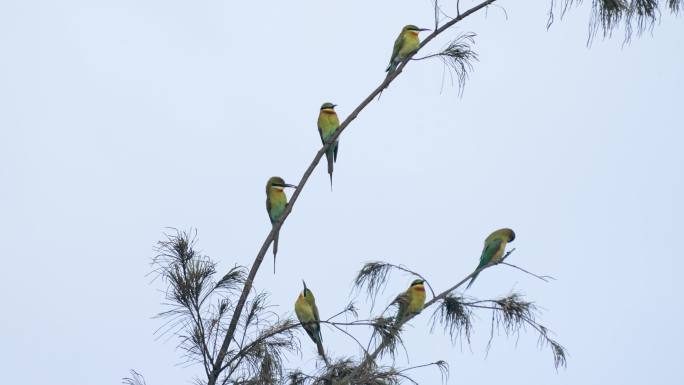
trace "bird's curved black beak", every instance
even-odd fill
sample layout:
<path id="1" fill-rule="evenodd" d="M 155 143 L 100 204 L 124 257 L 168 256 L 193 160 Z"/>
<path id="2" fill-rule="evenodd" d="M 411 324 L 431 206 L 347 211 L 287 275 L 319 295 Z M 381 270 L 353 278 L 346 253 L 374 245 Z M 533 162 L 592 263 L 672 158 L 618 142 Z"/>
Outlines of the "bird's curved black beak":
<path id="1" fill-rule="evenodd" d="M 334 108 L 338 106 L 337 104 L 333 104 L 332 107 Z"/>
<path id="2" fill-rule="evenodd" d="M 306 293 L 307 288 L 306 284 L 304 280 L 302 280 L 303 285 L 304 289 L 304 293 Z"/>
<path id="3" fill-rule="evenodd" d="M 423 28 L 419 28 L 418 31 L 431 31 L 431 29 Z"/>

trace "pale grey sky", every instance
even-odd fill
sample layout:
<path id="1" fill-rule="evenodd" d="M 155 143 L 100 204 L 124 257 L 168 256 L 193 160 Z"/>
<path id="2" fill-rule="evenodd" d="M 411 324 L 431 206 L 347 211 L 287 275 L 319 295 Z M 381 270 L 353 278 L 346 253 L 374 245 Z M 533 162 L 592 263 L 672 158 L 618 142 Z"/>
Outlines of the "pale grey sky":
<path id="1" fill-rule="evenodd" d="M 351 279 L 365 261 L 379 258 L 420 270 L 438 288 L 445 288 L 474 269 L 485 235 L 505 225 L 518 232 L 511 261 L 535 272 L 552 275 L 559 279 L 549 285 L 501 266 L 484 273 L 469 294 L 487 297 L 521 290 L 545 309 L 543 320 L 570 351 L 568 370 L 554 371 L 549 351 L 536 348 L 536 335 L 523 333 L 518 341 L 499 336 L 485 359 L 488 313 L 476 323 L 472 349 L 451 346 L 439 332 L 428 334 L 429 312 L 414 319 L 405 339 L 414 365 L 445 358 L 451 366 L 450 384 L 530 384 L 671 383 L 677 379 L 683 342 L 680 273 L 684 264 L 677 253 L 683 227 L 682 90 L 684 86 L 684 25 L 681 18 L 666 17 L 654 31 L 622 49 L 620 37 L 585 47 L 589 8 L 587 3 L 546 31 L 547 1 L 501 1 L 509 17 L 495 7 L 470 18 L 427 50 L 436 50 L 459 32 L 475 32 L 479 57 L 462 98 L 448 83 L 443 86 L 440 62 L 413 62 L 399 79 L 350 126 L 341 139 L 333 194 L 323 167 L 318 168 L 281 233 L 278 274 L 272 275 L 269 260 L 257 278 L 257 288 L 270 291 L 278 312 L 289 313 L 304 278 L 316 294 L 323 317 L 338 311 L 348 300 Z M 5 384 L 116 384 L 132 367 L 144 373 L 149 384 L 189 384 L 199 367 L 182 367 L 174 339 L 155 341 L 153 333 L 161 323 L 151 317 L 163 309 L 160 282 L 150 283 L 149 262 L 166 226 L 198 229 L 201 250 L 220 261 L 220 268 L 250 264 L 270 226 L 264 207 L 264 182 L 274 174 L 296 182 L 320 145 L 315 122 L 320 103 L 333 100 L 344 117 L 381 81 L 394 38 L 403 24 L 431 25 L 430 1 L 304 1 L 300 2 L 4 0 L 0 5 L 0 216 L 4 274 L 0 282 L 0 366 Z M 341 356 L 359 353 L 346 338 L 324 328 L 328 351 Z M 303 356 L 290 364 L 312 367 L 315 349 L 305 338 Z M 390 300 L 411 278 L 396 275 L 382 300 Z M 415 376 L 426 383 L 438 383 L 438 372 L 424 369 Z"/>

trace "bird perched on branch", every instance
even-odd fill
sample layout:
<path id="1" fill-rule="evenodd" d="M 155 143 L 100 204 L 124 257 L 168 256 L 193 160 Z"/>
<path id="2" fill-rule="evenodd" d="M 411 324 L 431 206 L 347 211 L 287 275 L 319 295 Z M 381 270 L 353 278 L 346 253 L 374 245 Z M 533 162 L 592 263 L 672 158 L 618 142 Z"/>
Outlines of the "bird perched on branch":
<path id="1" fill-rule="evenodd" d="M 480 270 L 488 266 L 496 264 L 500 262 L 504 254 L 505 250 L 507 244 L 515 239 L 515 234 L 513 230 L 508 228 L 502 228 L 491 233 L 486 239 L 484 243 L 484 247 L 481 255 L 479 264 L 476 269 L 476 273 L 472 278 L 466 289 L 471 287 L 474 281 L 479 274 Z"/>
<path id="2" fill-rule="evenodd" d="M 327 102 L 322 104 L 319 114 L 317 123 L 320 136 L 323 144 L 329 141 L 332 136 L 340 125 L 339 119 L 334 109 L 337 105 Z M 328 169 L 328 173 L 330 177 L 331 191 L 332 189 L 332 184 L 333 164 L 336 160 L 338 151 L 338 142 L 337 140 L 327 149 L 326 154 Z"/>
<path id="3" fill-rule="evenodd" d="M 426 296 L 424 284 L 425 281 L 420 279 L 416 279 L 411 284 L 409 288 L 403 293 L 398 296 L 395 301 L 400 306 L 396 318 L 396 324 L 398 324 L 406 317 L 413 314 L 417 314 L 421 312 L 425 303 Z"/>
<path id="4" fill-rule="evenodd" d="M 302 280 L 304 287 L 303 291 L 299 295 L 295 303 L 295 312 L 299 321 L 302 323 L 303 328 L 316 345 L 319 354 L 327 362 L 323 349 L 320 325 L 320 318 L 313 293 L 307 288 L 306 283 Z"/>
<path id="5" fill-rule="evenodd" d="M 389 65 L 385 71 L 388 72 L 388 76 L 394 72 L 401 61 L 414 52 L 420 47 L 419 32 L 424 31 L 428 31 L 429 29 L 420 28 L 414 25 L 405 25 L 395 41 L 392 54 L 390 60 Z"/>
<path id="6" fill-rule="evenodd" d="M 286 195 L 283 190 L 287 187 L 296 188 L 297 186 L 285 183 L 285 181 L 280 177 L 270 177 L 266 186 L 266 207 L 271 223 L 274 224 L 281 218 L 288 204 Z M 279 234 L 276 232 L 274 239 L 273 247 L 274 263 L 274 274 L 275 272 L 275 264 L 278 247 L 278 240 Z"/>

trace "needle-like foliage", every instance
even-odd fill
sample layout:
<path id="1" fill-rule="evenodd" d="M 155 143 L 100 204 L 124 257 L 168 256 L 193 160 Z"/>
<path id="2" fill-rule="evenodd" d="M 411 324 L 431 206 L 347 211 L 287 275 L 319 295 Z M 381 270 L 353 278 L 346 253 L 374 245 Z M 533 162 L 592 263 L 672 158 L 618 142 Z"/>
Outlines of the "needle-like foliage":
<path id="1" fill-rule="evenodd" d="M 626 29 L 626 41 L 628 42 L 631 38 L 635 29 L 638 36 L 641 35 L 644 31 L 653 29 L 659 13 L 659 6 L 657 0 L 633 0 L 627 14 Z"/>
<path id="2" fill-rule="evenodd" d="M 662 15 L 660 9 L 667 7 L 672 14 L 678 14 L 684 4 L 684 0 L 591 0 L 591 15 L 589 23 L 589 33 L 586 44 L 590 45 L 599 30 L 604 38 L 610 37 L 617 28 L 623 25 L 625 32 L 624 43 L 629 43 L 634 35 L 639 36 L 646 31 L 651 31 Z M 552 24 L 557 12 L 563 17 L 571 6 L 582 4 L 582 0 L 551 0 L 551 5 L 549 13 L 548 27 Z"/>
<path id="3" fill-rule="evenodd" d="M 153 260 L 154 271 L 167 285 L 166 298 L 169 309 L 157 315 L 167 320 L 157 332 L 162 336 L 168 334 L 177 336 L 185 360 L 191 362 L 201 362 L 208 373 L 216 363 L 218 348 L 226 332 L 227 324 L 234 310 L 234 301 L 246 279 L 247 269 L 241 266 L 234 266 L 218 280 L 214 280 L 216 273 L 216 263 L 210 258 L 195 251 L 196 233 L 176 231 L 158 244 L 158 254 Z M 294 330 L 298 323 L 290 319 L 281 320 L 270 308 L 267 293 L 255 293 L 248 299 L 245 312 L 241 314 L 237 328 L 240 338 L 221 363 L 225 370 L 224 383 L 277 383 L 283 378 L 283 357 L 285 353 L 299 351 L 298 339 L 294 335 Z"/>
<path id="4" fill-rule="evenodd" d="M 449 43 L 439 55 L 445 66 L 451 70 L 452 82 L 455 78 L 459 93 L 462 94 L 467 80 L 469 72 L 473 70 L 473 63 L 478 60 L 478 54 L 471 48 L 474 43 L 475 33 L 469 32 L 460 35 L 455 39 Z"/>
<path id="5" fill-rule="evenodd" d="M 259 332 L 255 338 L 242 346 L 240 350 L 233 355 L 227 366 L 227 372 L 223 383 L 230 383 L 235 378 L 247 378 L 247 384 L 280 384 L 285 380 L 284 359 L 284 354 L 299 351 L 299 343 L 293 332 L 299 323 L 291 319 L 285 319 L 273 323 Z"/>
<path id="6" fill-rule="evenodd" d="M 447 333 L 451 338 L 453 344 L 458 340 L 462 341 L 463 336 L 469 344 L 472 328 L 472 309 L 465 304 L 463 297 L 447 294 L 444 299 L 439 302 L 438 306 L 432 314 L 432 325 L 431 330 L 434 330 L 436 324 L 439 322 Z"/>
<path id="7" fill-rule="evenodd" d="M 627 17 L 629 7 L 625 0 L 594 0 L 592 6 L 591 16 L 589 24 L 590 33 L 587 41 L 589 45 L 593 38 L 600 29 L 603 33 L 604 38 L 612 35 L 613 30 L 617 27 L 622 20 Z"/>
<path id="8" fill-rule="evenodd" d="M 155 271 L 168 285 L 166 293 L 167 304 L 169 310 L 159 313 L 157 317 L 167 319 L 166 323 L 159 329 L 160 335 L 170 333 L 178 336 L 180 341 L 179 348 L 184 351 L 184 356 L 187 361 L 200 361 L 207 370 L 211 362 L 211 354 L 206 343 L 206 338 L 210 335 L 205 328 L 211 325 L 212 321 L 216 316 L 208 313 L 203 309 L 203 305 L 218 285 L 212 279 L 216 272 L 216 264 L 211 259 L 198 253 L 194 249 L 196 234 L 189 232 L 178 232 L 166 235 L 166 239 L 158 243 L 158 253 L 152 262 Z"/>
<path id="9" fill-rule="evenodd" d="M 349 376 L 356 367 L 357 363 L 351 358 L 345 357 L 335 361 L 329 366 L 323 369 L 313 378 L 311 383 L 314 385 L 322 385 L 337 384 L 342 379 Z"/>
<path id="10" fill-rule="evenodd" d="M 358 363 L 350 358 L 342 358 L 311 375 L 298 371 L 292 372 L 289 376 L 289 385 L 348 385 L 352 384 L 375 385 L 397 385 L 401 383 L 404 378 L 414 383 L 409 377 L 401 373 L 400 370 L 390 367 L 368 367 L 359 372 Z"/>
<path id="11" fill-rule="evenodd" d="M 373 305 L 377 296 L 385 288 L 390 273 L 393 268 L 392 264 L 379 261 L 373 261 L 371 262 L 367 262 L 358 273 L 354 280 L 353 285 L 357 290 L 362 291 L 365 287 L 366 298 L 371 300 Z"/>
<path id="12" fill-rule="evenodd" d="M 168 319 L 161 332 L 178 336 L 186 361 L 201 362 L 207 372 L 220 363 L 222 376 L 217 382 L 223 385 L 271 385 L 288 383 L 296 385 L 371 384 L 377 385 L 413 382 L 408 371 L 425 366 L 437 366 L 445 377 L 446 364 L 441 361 L 420 366 L 400 369 L 393 364 L 388 366 L 382 364 L 381 359 L 388 356 L 394 364 L 400 347 L 409 355 L 402 338 L 402 327 L 413 318 L 413 314 L 397 318 L 391 308 L 400 306 L 405 296 L 399 295 L 378 315 L 368 320 L 359 320 L 356 306 L 350 302 L 344 309 L 321 322 L 344 334 L 355 342 L 364 353 L 359 360 L 348 358 L 325 360 L 325 366 L 313 375 L 285 368 L 285 355 L 301 352 L 297 329 L 302 325 L 291 318 L 278 316 L 268 301 L 268 294 L 253 291 L 246 302 L 236 325 L 233 344 L 221 362 L 216 361 L 218 347 L 226 332 L 228 321 L 235 309 L 233 305 L 241 284 L 245 282 L 245 268 L 235 266 L 216 282 L 216 262 L 195 250 L 195 233 L 177 232 L 159 243 L 158 254 L 153 261 L 155 270 L 167 285 L 166 300 L 170 309 L 158 315 Z M 433 299 L 426 303 L 426 307 L 434 305 L 431 331 L 439 323 L 453 343 L 458 339 L 470 342 L 474 311 L 481 308 L 492 310 L 492 323 L 489 347 L 495 331 L 501 329 L 508 335 L 519 335 L 520 330 L 530 326 L 538 332 L 540 345 L 550 345 L 556 366 L 565 366 L 565 349 L 549 336 L 548 329 L 536 321 L 537 310 L 533 303 L 525 300 L 518 293 L 494 300 L 468 300 L 451 292 L 467 281 L 468 276 L 442 293 L 436 293 L 430 285 Z M 405 266 L 379 261 L 365 263 L 354 280 L 354 286 L 374 301 L 390 279 L 392 271 L 397 270 L 427 281 L 421 274 Z M 371 336 L 364 346 L 348 327 L 370 327 Z M 142 376 L 135 374 L 123 380 L 128 385 L 142 385 Z M 344 314 L 345 322 L 335 320 Z M 197 384 L 205 383 L 198 379 Z"/>
<path id="13" fill-rule="evenodd" d="M 130 373 L 131 377 L 126 377 L 122 379 L 122 383 L 128 385 L 146 385 L 145 379 L 144 378 L 141 374 L 134 370 L 131 370 Z"/>
<path id="14" fill-rule="evenodd" d="M 397 325 L 395 317 L 385 317 L 381 316 L 373 319 L 373 331 L 371 339 L 371 345 L 382 347 L 378 356 L 381 357 L 386 354 L 393 358 L 395 357 L 398 352 L 398 348 L 403 345 L 400 327 Z"/>
<path id="15" fill-rule="evenodd" d="M 538 323 L 536 319 L 539 312 L 534 303 L 524 300 L 521 294 L 513 293 L 505 297 L 494 300 L 486 301 L 481 301 L 491 303 L 492 315 L 492 327 L 488 347 L 491 345 L 495 330 L 503 329 L 504 333 L 508 336 L 514 336 L 519 337 L 520 331 L 530 327 L 538 332 L 539 338 L 538 342 L 540 347 L 549 346 L 553 356 L 555 368 L 567 366 L 566 350 L 563 346 L 551 337 L 548 328 Z"/>
<path id="16" fill-rule="evenodd" d="M 437 58 L 441 59 L 445 67 L 449 69 L 452 82 L 457 84 L 459 92 L 462 95 L 469 74 L 473 69 L 473 63 L 478 60 L 478 54 L 471 48 L 474 43 L 475 33 L 470 32 L 458 35 L 454 40 L 450 41 L 442 51 L 437 53 L 421 57 L 415 58 L 412 60 L 423 60 L 433 58 Z"/>
<path id="17" fill-rule="evenodd" d="M 361 371 L 357 361 L 350 358 L 341 358 L 312 375 L 306 374 L 298 370 L 289 374 L 286 384 L 291 385 L 348 385 L 352 384 L 365 385 L 398 385 L 404 383 L 419 384 L 410 377 L 409 373 L 417 369 L 429 367 L 436 367 L 439 371 L 442 379 L 442 383 L 446 383 L 449 375 L 449 365 L 444 361 L 438 361 L 416 366 L 401 368 L 390 366 L 372 366 L 364 367 Z"/>
<path id="18" fill-rule="evenodd" d="M 621 21 L 626 19 L 629 8 L 628 0 L 591 0 L 591 14 L 589 22 L 589 34 L 586 43 L 590 45 L 600 28 L 604 37 L 608 37 L 612 35 L 613 30 L 618 27 Z M 583 0 L 551 0 L 551 4 L 549 12 L 549 18 L 547 23 L 547 27 L 551 26 L 555 19 L 555 14 L 559 12 L 561 19 L 572 6 L 582 4 Z"/>

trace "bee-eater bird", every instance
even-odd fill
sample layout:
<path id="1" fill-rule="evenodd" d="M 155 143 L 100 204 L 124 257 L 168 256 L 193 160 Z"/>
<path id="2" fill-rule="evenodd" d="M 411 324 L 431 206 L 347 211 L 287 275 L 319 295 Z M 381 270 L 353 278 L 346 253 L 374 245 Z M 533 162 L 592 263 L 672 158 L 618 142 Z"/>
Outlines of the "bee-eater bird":
<path id="1" fill-rule="evenodd" d="M 513 230 L 508 228 L 503 228 L 493 232 L 485 239 L 484 246 L 480 259 L 479 265 L 477 266 L 475 275 L 472 278 L 466 289 L 470 288 L 479 274 L 480 270 L 488 266 L 499 263 L 504 254 L 507 243 L 514 241 L 515 237 L 515 234 Z"/>
<path id="2" fill-rule="evenodd" d="M 271 223 L 274 224 L 281 218 L 288 204 L 287 197 L 284 192 L 283 189 L 287 187 L 293 188 L 297 188 L 297 186 L 285 183 L 283 179 L 279 177 L 270 177 L 266 186 L 266 207 Z M 274 274 L 275 270 L 276 256 L 278 248 L 278 241 L 279 233 L 275 234 L 273 247 L 274 263 Z"/>
<path id="3" fill-rule="evenodd" d="M 385 71 L 388 72 L 388 76 L 394 72 L 401 61 L 414 52 L 420 47 L 419 32 L 424 31 L 428 31 L 429 29 L 420 28 L 414 25 L 405 25 L 395 41 L 392 54 L 390 60 L 389 65 Z"/>
<path id="4" fill-rule="evenodd" d="M 318 353 L 326 360 L 322 343 L 322 339 L 320 325 L 320 318 L 313 293 L 307 288 L 306 283 L 302 280 L 304 287 L 303 291 L 299 295 L 295 303 L 295 312 L 305 331 L 317 346 Z"/>
<path id="5" fill-rule="evenodd" d="M 317 123 L 320 136 L 323 144 L 329 141 L 332 136 L 340 125 L 339 119 L 334 109 L 337 105 L 327 102 L 321 105 Z M 332 189 L 332 184 L 333 164 L 336 160 L 338 151 L 338 142 L 337 140 L 326 150 L 326 155 L 328 167 L 328 172 L 330 177 L 331 191 Z"/>
<path id="6" fill-rule="evenodd" d="M 399 324 L 403 319 L 412 314 L 417 314 L 421 312 L 425 302 L 426 296 L 424 284 L 425 281 L 420 279 L 415 279 L 411 284 L 409 288 L 403 293 L 398 296 L 395 300 L 399 305 L 399 308 L 396 319 L 396 323 Z"/>

